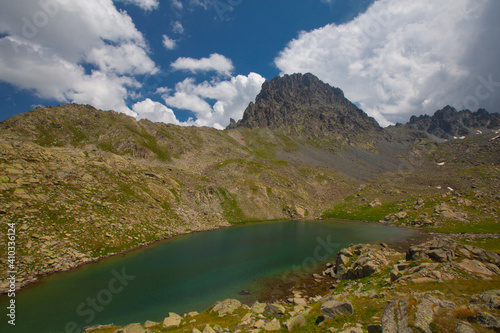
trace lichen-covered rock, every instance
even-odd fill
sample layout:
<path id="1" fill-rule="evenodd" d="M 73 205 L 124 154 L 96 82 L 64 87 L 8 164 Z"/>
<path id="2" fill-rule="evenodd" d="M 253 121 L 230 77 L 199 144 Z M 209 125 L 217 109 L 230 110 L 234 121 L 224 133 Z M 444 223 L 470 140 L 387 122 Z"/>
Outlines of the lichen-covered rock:
<path id="1" fill-rule="evenodd" d="M 352 305 L 349 301 L 345 300 L 341 301 L 334 300 L 332 301 L 328 301 L 322 304 L 321 309 L 322 314 L 326 318 L 334 318 L 340 315 L 345 314 L 353 314 L 354 310 Z"/>
<path id="2" fill-rule="evenodd" d="M 500 331 L 500 320 L 491 314 L 486 312 L 480 311 L 479 311 L 474 315 L 469 317 L 468 320 L 473 323 L 476 323 L 480 325 L 485 328 L 492 329 L 496 331 Z"/>
<path id="3" fill-rule="evenodd" d="M 409 328 L 408 323 L 409 318 L 408 313 L 408 299 L 403 299 L 399 300 L 393 301 L 386 305 L 383 312 L 382 319 L 382 331 L 385 333 L 412 333 L 412 330 Z"/>
<path id="4" fill-rule="evenodd" d="M 281 329 L 281 325 L 279 321 L 275 318 L 270 322 L 266 323 L 263 327 L 264 330 L 267 331 L 278 331 Z"/>
<path id="5" fill-rule="evenodd" d="M 210 312 L 217 312 L 220 316 L 224 316 L 227 314 L 231 314 L 242 306 L 241 302 L 235 299 L 227 299 L 221 302 L 217 302 Z"/>
<path id="6" fill-rule="evenodd" d="M 296 327 L 301 327 L 306 326 L 306 320 L 304 315 L 300 314 L 291 318 L 286 322 L 286 326 L 289 331 L 291 331 Z"/>
<path id="7" fill-rule="evenodd" d="M 174 313 L 169 313 L 169 317 L 166 317 L 163 322 L 163 328 L 167 328 L 175 326 L 178 327 L 180 324 L 182 320 L 182 317 Z"/>
<path id="8" fill-rule="evenodd" d="M 275 317 L 278 316 L 283 316 L 285 313 L 285 309 L 282 305 L 278 304 L 267 304 L 264 310 L 264 314 Z"/>
<path id="9" fill-rule="evenodd" d="M 493 309 L 500 309 L 500 289 L 496 289 L 492 290 L 486 291 L 478 295 L 476 295 L 472 296 L 470 302 L 475 304 L 483 302 L 490 308 Z"/>
<path id="10" fill-rule="evenodd" d="M 381 266 L 387 265 L 389 262 L 387 256 L 397 254 L 397 252 L 389 248 L 379 245 L 359 244 L 341 250 L 337 255 L 335 267 L 327 269 L 324 273 L 338 279 L 359 279 L 373 274 L 379 271 Z M 358 257 L 354 257 L 355 254 Z"/>
<path id="11" fill-rule="evenodd" d="M 123 332 L 124 333 L 144 333 L 147 331 L 138 323 L 133 323 L 135 324 L 130 324 L 124 327 Z"/>

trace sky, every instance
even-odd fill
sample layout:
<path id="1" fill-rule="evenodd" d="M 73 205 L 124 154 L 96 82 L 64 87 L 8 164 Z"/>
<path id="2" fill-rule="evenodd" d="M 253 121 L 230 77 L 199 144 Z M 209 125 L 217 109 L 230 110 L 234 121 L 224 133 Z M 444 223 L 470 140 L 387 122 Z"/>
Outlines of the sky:
<path id="1" fill-rule="evenodd" d="M 207 126 L 224 129 L 231 119 L 240 120 L 249 102 L 254 101 L 263 82 L 279 75 L 311 72 L 326 83 L 342 89 L 346 97 L 384 126 L 407 121 L 411 115 L 431 114 L 449 104 L 459 110 L 485 108 L 492 113 L 500 110 L 500 0 L 229 0 L 1 0 L 0 9 L 0 121 L 38 106 L 54 106 L 67 103 L 90 104 L 100 109 L 118 111 L 140 119 L 183 125 Z"/>

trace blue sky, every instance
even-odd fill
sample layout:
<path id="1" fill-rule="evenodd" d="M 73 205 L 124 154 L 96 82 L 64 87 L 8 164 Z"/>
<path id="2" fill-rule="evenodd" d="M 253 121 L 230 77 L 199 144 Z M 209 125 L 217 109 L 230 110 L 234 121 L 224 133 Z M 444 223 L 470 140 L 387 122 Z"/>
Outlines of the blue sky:
<path id="1" fill-rule="evenodd" d="M 407 121 L 411 114 L 431 113 L 449 104 L 461 109 L 485 107 L 496 113 L 500 104 L 500 25 L 497 18 L 500 13 L 500 2 L 493 0 L 422 0 L 417 2 L 408 0 L 306 0 L 302 1 L 224 0 L 90 0 L 83 2 L 64 0 L 7 0 L 0 3 L 0 98 L 2 102 L 0 120 L 29 110 L 38 105 L 56 105 L 71 102 L 90 104 L 104 110 L 113 109 L 135 117 L 184 125 L 210 126 L 223 129 L 229 122 L 229 118 L 240 119 L 247 104 L 255 98 L 263 81 L 285 73 L 312 72 L 325 82 L 343 89 L 348 98 L 378 120 L 381 125 Z"/>

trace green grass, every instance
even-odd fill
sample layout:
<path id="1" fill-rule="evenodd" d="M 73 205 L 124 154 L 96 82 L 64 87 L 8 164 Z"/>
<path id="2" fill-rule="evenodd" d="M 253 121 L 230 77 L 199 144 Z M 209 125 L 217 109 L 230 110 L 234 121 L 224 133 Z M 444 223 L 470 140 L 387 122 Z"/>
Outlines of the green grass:
<path id="1" fill-rule="evenodd" d="M 459 240 L 462 244 L 470 245 L 485 249 L 491 251 L 495 252 L 500 253 L 500 239 L 490 238 L 488 239 L 483 239 L 463 240 Z"/>
<path id="2" fill-rule="evenodd" d="M 353 205 L 345 203 L 341 203 L 337 205 L 331 210 L 327 210 L 322 214 L 322 218 L 333 218 L 346 219 L 357 220 L 376 221 L 383 220 L 386 215 L 393 213 L 398 212 L 399 208 L 396 202 L 383 203 L 381 206 L 375 207 L 369 207 L 367 202 L 363 205 Z M 350 202 L 349 197 L 347 197 L 345 201 Z"/>

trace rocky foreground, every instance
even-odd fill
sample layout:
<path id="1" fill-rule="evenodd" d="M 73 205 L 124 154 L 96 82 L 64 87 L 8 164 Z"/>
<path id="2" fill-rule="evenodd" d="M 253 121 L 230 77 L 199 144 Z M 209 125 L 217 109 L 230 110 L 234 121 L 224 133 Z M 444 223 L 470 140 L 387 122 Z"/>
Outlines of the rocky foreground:
<path id="1" fill-rule="evenodd" d="M 363 244 L 353 245 L 338 252 L 334 263 L 329 263 L 323 272 L 297 282 L 286 298 L 273 303 L 256 302 L 250 306 L 232 298 L 217 303 L 203 313 L 191 312 L 181 316 L 172 312 L 161 322 L 147 321 L 143 324 L 136 323 L 121 327 L 112 325 L 87 327 L 84 331 L 97 333 L 118 332 L 128 333 L 177 332 L 207 333 L 218 332 L 262 332 L 271 331 L 360 333 L 365 332 L 455 332 L 459 333 L 482 332 L 500 332 L 500 254 L 476 247 L 462 244 L 450 238 L 437 238 L 411 247 L 403 254 L 385 244 Z M 310 283 L 329 286 L 330 291 L 323 295 L 311 295 Z"/>

